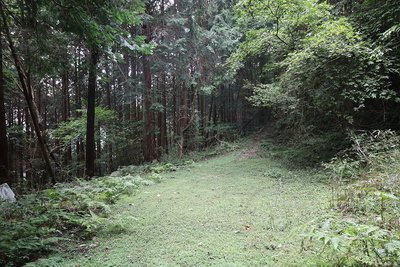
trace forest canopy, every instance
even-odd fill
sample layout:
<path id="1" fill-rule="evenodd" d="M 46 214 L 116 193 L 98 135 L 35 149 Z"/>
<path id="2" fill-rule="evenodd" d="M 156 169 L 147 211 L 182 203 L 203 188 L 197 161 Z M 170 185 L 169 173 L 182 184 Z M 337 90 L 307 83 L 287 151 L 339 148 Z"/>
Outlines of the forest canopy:
<path id="1" fill-rule="evenodd" d="M 3 0 L 1 4 L 0 141 L 0 183 L 23 184 L 34 187 L 66 181 L 72 177 L 99 176 L 116 170 L 119 166 L 137 164 L 181 156 L 190 151 L 204 149 L 223 140 L 230 141 L 269 125 L 274 125 L 276 134 L 280 139 L 300 143 L 320 138 L 328 158 L 343 147 L 344 134 L 350 129 L 374 130 L 379 129 L 399 130 L 400 5 L 394 0 L 332 0 L 328 1 L 310 0 L 168 1 L 104 0 L 74 1 L 53 0 L 27 1 Z"/>

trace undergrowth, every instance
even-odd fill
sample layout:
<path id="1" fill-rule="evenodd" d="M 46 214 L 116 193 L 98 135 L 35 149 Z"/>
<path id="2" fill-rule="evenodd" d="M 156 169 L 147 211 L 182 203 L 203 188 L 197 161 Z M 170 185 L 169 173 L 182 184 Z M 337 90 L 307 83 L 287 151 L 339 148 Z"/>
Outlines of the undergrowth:
<path id="1" fill-rule="evenodd" d="M 332 206 L 341 216 L 331 216 L 327 218 L 320 218 L 307 225 L 303 247 L 304 249 L 323 255 L 319 266 L 400 266 L 400 202 L 399 198 L 400 194 L 400 152 L 399 148 L 400 140 L 399 136 L 393 131 L 386 131 L 379 130 L 371 132 L 354 132 L 349 135 L 353 142 L 353 146 L 324 166 L 330 171 L 333 196 Z"/>
<path id="2" fill-rule="evenodd" d="M 331 158 L 335 156 L 338 152 L 350 146 L 349 140 L 344 135 L 337 133 L 328 133 L 324 135 L 316 136 L 301 135 L 297 136 L 290 136 L 280 135 L 276 132 L 272 139 L 266 139 L 261 144 L 265 152 L 274 157 L 286 161 L 291 166 L 298 168 L 313 167 L 320 166 L 321 162 L 329 162 Z"/>
<path id="3" fill-rule="evenodd" d="M 215 137 L 215 145 L 210 146 L 196 150 L 188 152 L 182 157 L 179 154 L 179 149 L 174 150 L 167 154 L 163 155 L 161 162 L 169 162 L 169 164 L 172 164 L 178 168 L 183 167 L 187 165 L 221 155 L 231 152 L 240 148 L 245 142 L 247 140 L 247 142 L 252 142 L 251 139 L 238 139 L 235 141 L 230 142 L 222 140 L 220 140 Z"/>
<path id="4" fill-rule="evenodd" d="M 298 227 L 325 211 L 329 190 L 325 183 L 320 182 L 321 177 L 304 170 L 290 171 L 279 161 L 275 161 L 258 154 L 242 159 L 242 155 L 254 147 L 254 143 L 238 144 L 244 148 L 225 155 L 195 163 L 165 176 L 163 184 L 140 190 L 140 194 L 121 200 L 113 209 L 113 213 L 107 222 L 107 227 L 97 233 L 96 239 L 85 241 L 85 246 L 73 246 L 67 253 L 53 255 L 64 257 L 64 262 L 58 266 L 83 266 L 87 267 L 110 266 L 305 266 L 309 258 L 299 254 L 301 238 L 296 234 Z"/>
<path id="5" fill-rule="evenodd" d="M 323 165 L 331 175 L 329 180 L 332 190 L 331 208 L 333 213 L 319 216 L 304 226 L 301 231 L 303 238 L 301 245 L 303 252 L 319 255 L 310 264 L 314 266 L 400 266 L 400 259 L 400 163 L 400 139 L 393 131 L 375 131 L 371 132 L 354 132 L 350 133 L 351 148 L 344 150 L 329 162 Z M 126 166 L 106 177 L 96 178 L 89 181 L 78 179 L 72 183 L 58 184 L 53 188 L 20 197 L 16 202 L 10 203 L 6 202 L 0 203 L 0 266 L 22 266 L 29 262 L 26 266 L 56 266 L 63 259 L 57 258 L 43 258 L 47 253 L 58 249 L 63 242 L 92 238 L 101 228 L 110 227 L 110 232 L 118 231 L 122 226 L 105 223 L 111 212 L 111 205 L 115 203 L 124 195 L 132 195 L 143 185 L 151 185 L 161 181 L 163 173 L 177 170 L 214 155 L 238 149 L 238 145 L 221 143 L 220 150 L 204 151 L 173 163 L 159 163 L 140 166 Z M 293 148 L 289 150 L 267 140 L 261 143 L 267 156 L 279 157 L 290 160 L 297 157 L 301 151 L 304 155 L 304 161 L 309 161 L 311 156 L 316 159 L 319 150 L 325 147 L 323 140 L 309 140 L 302 145 L 305 150 Z M 269 168 L 262 172 L 262 176 L 278 180 L 282 184 L 286 176 L 280 168 Z"/>
<path id="6" fill-rule="evenodd" d="M 19 197 L 15 202 L 0 201 L 0 266 L 22 266 L 29 262 L 37 261 L 39 265 L 30 264 L 26 266 L 52 266 L 53 259 L 39 259 L 47 254 L 60 248 L 63 243 L 80 240 L 87 239 L 93 236 L 104 226 L 111 209 L 111 205 L 117 202 L 123 195 L 132 195 L 143 185 L 150 185 L 160 181 L 162 172 L 175 170 L 175 166 L 171 164 L 155 164 L 141 167 L 131 166 L 123 167 L 109 176 L 94 178 L 90 180 L 77 179 L 71 183 L 57 184 L 52 188 Z M 142 178 L 143 174 L 147 178 Z"/>
<path id="7" fill-rule="evenodd" d="M 157 163 L 138 166 L 124 166 L 106 177 L 96 177 L 91 180 L 77 179 L 70 183 L 60 183 L 51 188 L 21 196 L 14 202 L 0 201 L 0 266 L 56 266 L 60 259 L 47 259 L 42 257 L 59 249 L 63 243 L 75 242 L 91 238 L 102 228 L 107 226 L 106 222 L 111 210 L 111 205 L 116 203 L 122 196 L 134 194 L 141 186 L 154 185 L 162 180 L 162 173 L 174 171 L 192 164 L 196 161 L 211 156 L 216 156 L 215 151 L 208 150 L 188 156 L 173 163 Z M 227 147 L 223 143 L 218 153 L 230 150 L 232 146 Z M 111 228 L 115 227 L 110 223 Z"/>

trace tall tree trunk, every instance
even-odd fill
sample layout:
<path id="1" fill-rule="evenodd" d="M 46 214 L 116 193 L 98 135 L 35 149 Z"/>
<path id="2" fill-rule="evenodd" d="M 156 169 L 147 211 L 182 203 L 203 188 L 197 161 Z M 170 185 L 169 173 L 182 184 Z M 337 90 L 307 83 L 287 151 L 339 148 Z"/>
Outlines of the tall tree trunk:
<path id="1" fill-rule="evenodd" d="M 167 102 L 166 97 L 167 99 L 166 84 L 166 73 L 164 70 L 161 75 L 161 103 L 164 109 L 160 112 L 159 117 L 159 126 L 160 130 L 159 141 L 159 145 L 163 150 L 164 153 L 168 154 L 168 150 L 167 129 Z M 161 22 L 160 20 L 161 28 L 164 29 L 165 27 L 165 13 L 164 15 L 165 9 L 165 1 L 161 0 L 160 12 L 161 14 Z M 162 36 L 161 39 L 161 43 L 164 43 L 164 36 Z"/>
<path id="2" fill-rule="evenodd" d="M 24 143 L 25 151 L 23 151 L 24 155 L 21 166 L 21 181 L 24 177 L 27 182 L 27 184 L 30 188 L 34 188 L 35 184 L 39 184 L 39 182 L 33 179 L 34 167 L 29 159 L 33 158 L 37 158 L 36 153 L 35 145 L 33 142 L 35 135 L 30 117 L 29 107 L 25 107 L 23 116 L 24 120 L 21 124 L 25 126 L 25 141 Z"/>
<path id="3" fill-rule="evenodd" d="M 1 149 L 0 158 L 0 184 L 7 182 L 9 182 L 8 179 L 9 164 L 8 155 L 8 148 L 7 131 L 6 127 L 5 106 L 4 96 L 3 69 L 3 56 L 2 37 L 0 31 L 0 145 Z"/>
<path id="4" fill-rule="evenodd" d="M 100 159 L 102 155 L 103 151 L 102 150 L 101 142 L 101 138 L 99 138 L 96 140 L 95 153 L 95 158 L 96 158 Z M 99 166 L 96 171 L 98 176 L 101 176 L 103 174 L 103 170 L 106 170 L 107 166 Z M 97 131 L 100 132 L 101 124 L 100 126 L 100 122 L 97 126 Z"/>
<path id="5" fill-rule="evenodd" d="M 166 125 L 167 119 L 167 103 L 166 98 L 167 94 L 166 89 L 166 74 L 164 73 L 162 74 L 161 89 L 161 94 L 162 100 L 161 98 L 161 103 L 164 108 L 163 109 L 160 113 L 160 145 L 166 153 L 168 153 L 167 140 L 167 123 Z"/>
<path id="6" fill-rule="evenodd" d="M 74 70 L 73 81 L 75 85 L 75 91 L 74 104 L 72 109 L 71 109 L 73 117 L 78 118 L 82 116 L 82 96 L 84 88 L 82 82 L 84 79 L 83 71 L 79 67 L 83 65 L 81 59 L 83 52 L 79 47 L 75 54 L 75 58 L 74 62 L 75 62 Z M 84 145 L 82 140 L 77 140 L 75 143 L 75 152 L 77 164 L 79 167 L 85 160 L 85 152 Z M 84 176 L 84 170 L 80 169 L 76 169 L 75 176 Z"/>
<path id="7" fill-rule="evenodd" d="M 152 105 L 151 94 L 152 87 L 151 74 L 151 68 L 150 63 L 149 56 L 144 53 L 142 58 L 143 62 L 143 82 L 144 86 L 143 99 L 143 122 L 144 126 L 143 139 L 143 152 L 145 161 L 151 161 L 157 159 L 157 155 L 156 146 L 154 138 L 154 133 L 152 133 L 154 130 L 154 114 L 150 109 Z M 150 43 L 151 39 L 151 26 L 146 23 L 143 26 L 144 34 L 146 37 L 145 43 Z M 146 6 L 146 13 L 150 15 L 150 6 L 148 3 Z"/>
<path id="8" fill-rule="evenodd" d="M 111 170 L 114 170 L 113 155 L 113 147 L 112 143 L 108 141 L 108 138 L 106 138 L 105 150 L 108 155 L 107 160 Z M 106 106 L 110 109 L 112 109 L 111 92 L 111 79 L 107 81 L 106 81 L 104 85 L 103 86 L 105 90 L 106 100 Z M 107 77 L 111 77 L 110 62 L 105 61 L 107 62 L 104 68 L 105 69 L 105 73 Z"/>
<path id="9" fill-rule="evenodd" d="M 147 55 L 143 55 L 143 76 L 144 84 L 143 105 L 144 111 L 143 109 L 144 138 L 143 144 L 144 160 L 147 161 L 151 161 L 157 158 L 156 154 L 155 141 L 153 136 L 154 124 L 154 114 L 150 109 L 152 104 L 151 97 L 151 76 L 150 63 Z"/>
<path id="10" fill-rule="evenodd" d="M 62 109 L 61 113 L 63 122 L 66 122 L 70 116 L 70 104 L 69 85 L 68 70 L 63 70 L 61 74 L 62 82 Z M 65 152 L 63 160 L 64 160 L 64 165 L 68 165 L 68 164 L 72 159 L 72 152 L 71 145 L 69 145 Z"/>
<path id="11" fill-rule="evenodd" d="M 27 74 L 23 67 L 22 63 L 18 55 L 14 46 L 8 26 L 6 22 L 6 18 L 2 6 L 0 6 L 0 10 L 3 21 L 3 25 L 6 33 L 6 37 L 8 41 L 15 67 L 16 67 L 19 77 L 24 96 L 26 100 L 33 125 L 38 141 L 43 158 L 45 162 L 46 170 L 46 174 L 49 178 L 49 183 L 55 184 L 55 177 L 46 146 L 41 127 L 40 119 L 40 115 L 33 99 L 33 89 L 30 83 L 29 83 Z"/>
<path id="12" fill-rule="evenodd" d="M 142 120 L 142 118 L 140 108 L 139 99 L 136 93 L 137 92 L 134 92 L 132 101 L 131 110 L 131 118 L 135 123 Z M 133 82 L 132 83 L 132 87 L 135 88 L 137 87 L 138 72 L 138 68 L 140 64 L 136 56 L 130 56 L 130 67 L 131 65 L 130 74 L 130 78 Z M 142 132 L 138 131 L 136 126 L 133 131 L 129 136 L 130 139 L 133 140 L 142 135 Z M 136 30 L 132 29 L 130 34 L 134 35 L 136 34 Z M 131 159 L 134 160 L 134 158 Z"/>
<path id="13" fill-rule="evenodd" d="M 196 86 L 196 90 L 195 88 L 193 98 L 191 109 L 191 113 L 190 118 L 187 117 L 188 113 L 189 99 L 186 98 L 186 103 L 185 110 L 184 114 L 186 114 L 185 121 L 186 124 L 181 128 L 180 135 L 180 140 L 178 144 L 179 144 L 180 150 L 179 154 L 180 158 L 183 156 L 185 144 L 186 136 L 185 136 L 188 129 L 189 129 L 193 122 L 195 118 L 195 109 L 197 97 L 197 94 L 198 90 Z M 187 89 L 185 89 L 185 92 L 187 92 Z"/>
<path id="14" fill-rule="evenodd" d="M 130 86 L 135 87 L 137 84 L 136 80 L 138 77 L 138 64 L 137 57 L 135 56 L 131 56 L 129 57 L 130 63 L 130 76 L 129 78 L 133 81 Z M 139 110 L 137 103 L 137 97 L 136 92 L 133 92 L 131 108 L 131 120 L 137 121 L 141 120 L 138 114 L 140 113 Z M 133 133 L 132 138 L 134 138 L 134 136 L 137 136 L 137 132 Z M 131 34 L 135 34 L 135 31 L 132 30 Z"/>
<path id="15" fill-rule="evenodd" d="M 179 78 L 174 78 L 174 94 L 173 98 L 175 101 L 175 131 L 177 136 L 180 136 L 181 134 L 182 125 L 181 120 L 182 115 L 181 112 L 181 90 L 179 82 Z"/>
<path id="16" fill-rule="evenodd" d="M 199 95 L 199 105 L 201 120 L 201 134 L 203 138 L 206 138 L 207 132 L 207 122 L 206 105 L 206 97 L 204 94 L 200 94 L 202 95 Z"/>
<path id="17" fill-rule="evenodd" d="M 86 143 L 86 166 L 85 175 L 88 177 L 93 177 L 95 173 L 95 108 L 96 96 L 95 98 L 96 90 L 96 68 L 98 60 L 98 56 L 99 52 L 96 48 L 92 48 L 90 52 L 90 62 L 88 82 L 87 107 L 87 120 Z"/>
<path id="18" fill-rule="evenodd" d="M 123 120 L 128 122 L 131 118 L 131 114 L 132 94 L 132 87 L 128 81 L 127 83 L 127 81 L 129 77 L 129 58 L 130 60 L 129 55 L 124 55 L 124 63 L 120 64 L 121 68 L 121 72 L 124 84 L 123 87 L 124 94 L 123 105 L 122 112 L 123 110 Z"/>

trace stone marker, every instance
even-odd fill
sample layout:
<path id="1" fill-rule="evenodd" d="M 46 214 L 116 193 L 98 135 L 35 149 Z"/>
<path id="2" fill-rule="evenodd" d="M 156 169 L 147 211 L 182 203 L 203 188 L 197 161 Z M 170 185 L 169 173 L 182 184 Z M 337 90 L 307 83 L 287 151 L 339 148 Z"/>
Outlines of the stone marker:
<path id="1" fill-rule="evenodd" d="M 8 200 L 12 202 L 16 201 L 14 192 L 12 190 L 8 185 L 9 184 L 5 183 L 0 185 L 0 199 L 3 199 Z"/>

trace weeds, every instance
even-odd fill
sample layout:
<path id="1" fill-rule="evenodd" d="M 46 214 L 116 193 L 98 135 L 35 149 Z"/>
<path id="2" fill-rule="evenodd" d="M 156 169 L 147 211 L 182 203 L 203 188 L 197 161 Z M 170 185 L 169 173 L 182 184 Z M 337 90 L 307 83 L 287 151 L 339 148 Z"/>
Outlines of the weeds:
<path id="1" fill-rule="evenodd" d="M 374 225 L 367 225 L 332 217 L 309 226 L 307 230 L 306 238 L 303 242 L 303 249 L 308 250 L 317 243 L 322 245 L 313 250 L 313 252 L 324 256 L 326 262 L 330 262 L 329 266 L 398 266 L 400 263 L 400 242 L 396 239 L 398 236 L 393 235 L 390 231 Z"/>
<path id="2" fill-rule="evenodd" d="M 318 249 L 326 254 L 326 266 L 398 266 L 400 262 L 400 231 L 399 227 L 400 207 L 400 186 L 399 182 L 400 164 L 400 152 L 399 147 L 400 139 L 393 131 L 374 131 L 368 132 L 350 133 L 353 144 L 352 148 L 346 151 L 324 166 L 331 172 L 331 180 L 333 195 L 332 207 L 341 212 L 346 220 L 329 218 L 328 220 L 320 219 L 306 235 L 313 247 L 323 246 Z"/>
<path id="3" fill-rule="evenodd" d="M 100 177 L 90 180 L 77 179 L 72 183 L 66 183 L 58 184 L 52 188 L 21 197 L 15 202 L 11 203 L 7 202 L 1 203 L 0 224 L 0 266 L 21 266 L 26 263 L 37 260 L 42 256 L 57 249 L 58 243 L 72 239 L 87 239 L 93 236 L 103 227 L 111 211 L 111 205 L 116 203 L 122 196 L 134 194 L 142 185 L 151 185 L 162 180 L 161 173 L 175 170 L 177 167 L 171 164 L 155 164 L 141 167 L 133 166 L 127 166 L 121 168 L 107 177 Z M 40 259 L 38 265 L 31 263 L 26 266 L 57 266 L 58 259 L 51 258 L 49 259 Z M 146 174 L 146 180 L 137 174 Z M 119 228 L 111 225 L 111 228 Z"/>
<path id="4" fill-rule="evenodd" d="M 83 239 L 91 237 L 102 227 L 111 210 L 110 205 L 115 203 L 122 195 L 132 195 L 141 185 L 153 183 L 138 176 L 126 175 L 121 177 L 114 174 L 108 177 L 97 178 L 90 181 L 76 179 L 75 183 L 63 184 L 58 184 L 53 188 L 19 198 L 15 203 L 3 203 L 0 215 L 0 266 L 21 266 L 25 263 L 32 261 L 49 252 L 57 249 L 56 243 L 73 238 L 79 238 Z"/>
<path id="5" fill-rule="evenodd" d="M 320 166 L 321 162 L 328 162 L 337 152 L 350 146 L 348 139 L 343 135 L 335 133 L 328 134 L 319 136 L 302 135 L 298 137 L 280 135 L 276 135 L 273 140 L 265 140 L 260 144 L 270 156 L 282 159 L 288 162 L 290 166 L 299 168 Z"/>
<path id="6" fill-rule="evenodd" d="M 229 260 L 233 263 L 240 259 L 243 252 L 235 254 L 218 246 L 216 242 L 204 238 L 214 232 L 218 233 L 218 243 L 222 235 L 221 228 L 227 243 L 250 252 L 267 254 L 271 257 L 264 257 L 265 263 L 279 260 L 281 256 L 294 250 L 295 245 L 283 242 L 280 236 L 293 227 L 293 223 L 304 219 L 315 211 L 303 210 L 308 205 L 313 208 L 321 185 L 300 197 L 299 193 L 305 186 L 304 178 L 300 183 L 301 187 L 289 190 L 297 180 L 296 176 L 277 165 L 252 165 L 251 170 L 238 165 L 238 160 L 221 158 L 227 160 L 218 164 L 207 161 L 200 163 L 203 168 L 192 168 L 193 160 L 180 161 L 176 164 L 155 163 L 143 166 L 130 166 L 122 167 L 108 177 L 98 178 L 91 181 L 78 180 L 70 184 L 61 184 L 33 195 L 22 197 L 17 202 L 4 204 L 0 220 L 0 266 L 19 266 L 34 259 L 38 261 L 26 266 L 57 266 L 61 258 L 36 259 L 49 251 L 57 249 L 55 243 L 74 237 L 87 238 L 95 234 L 104 235 L 133 232 L 139 237 L 143 236 L 143 243 L 134 244 L 128 237 L 125 255 L 117 261 L 132 263 L 130 254 L 136 252 L 136 260 L 146 262 L 150 255 L 139 257 L 146 251 L 153 251 L 162 258 L 154 258 L 155 265 L 158 260 L 183 263 L 189 260 L 198 263 L 205 262 L 201 255 L 207 255 L 208 260 L 221 264 Z M 317 256 L 307 258 L 307 262 L 313 266 L 400 266 L 400 220 L 400 191 L 399 178 L 400 168 L 399 137 L 391 131 L 352 133 L 353 146 L 323 166 L 331 173 L 330 182 L 333 194 L 331 206 L 335 211 L 335 215 L 319 216 L 303 228 L 302 250 Z M 163 179 L 163 173 L 190 167 L 192 171 L 189 178 L 186 172 L 177 172 L 171 186 L 163 189 L 159 188 L 150 194 L 144 194 L 135 200 L 148 208 L 144 212 L 139 205 L 131 206 L 135 211 L 134 217 L 114 213 L 110 207 L 124 195 L 132 195 L 141 185 L 151 185 Z M 270 157 L 285 152 L 271 143 L 265 142 L 261 145 L 270 151 Z M 177 245 L 177 254 L 164 247 L 163 239 L 167 230 L 172 232 L 168 246 Z M 153 243 L 146 244 L 152 235 L 154 242 L 158 238 L 163 247 L 155 248 Z M 299 207 L 292 207 L 300 199 L 306 201 Z M 259 187 L 261 180 L 263 186 L 251 194 L 247 192 Z M 190 181 L 194 188 L 182 189 Z M 147 223 L 142 221 L 148 214 L 152 216 Z M 193 251 L 201 251 L 199 258 L 195 258 Z M 283 199 L 292 199 L 289 204 L 284 204 Z M 137 215 L 142 220 L 136 225 Z M 229 171 L 219 172 L 228 166 Z M 211 154 L 207 153 L 201 157 L 206 158 Z M 317 154 L 311 148 L 310 154 Z M 252 262 L 260 264 L 261 259 Z M 193 172 L 198 172 L 197 176 L 193 177 Z M 127 212 L 126 206 L 120 208 Z M 242 171 L 241 178 L 236 176 Z M 116 217 L 107 220 L 110 215 Z M 176 255 L 172 259 L 167 255 Z M 87 258 L 89 264 L 93 259 Z M 223 215 L 229 211 L 231 215 Z M 258 222 L 259 217 L 265 218 Z M 106 229 L 99 230 L 106 225 Z M 197 238 L 189 239 L 193 235 Z"/>

